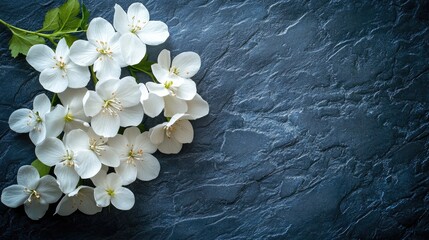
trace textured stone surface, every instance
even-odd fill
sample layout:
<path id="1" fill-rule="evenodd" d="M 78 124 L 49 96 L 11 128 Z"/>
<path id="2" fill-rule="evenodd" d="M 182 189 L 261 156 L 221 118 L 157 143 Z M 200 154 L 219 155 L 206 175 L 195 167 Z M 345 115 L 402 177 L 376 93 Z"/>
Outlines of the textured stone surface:
<path id="1" fill-rule="evenodd" d="M 77 213 L 69 217 L 52 216 L 53 206 L 40 222 L 28 220 L 22 208 L 10 209 L 0 204 L 0 228 L 4 238 L 61 238 L 158 239 L 318 239 L 347 238 L 424 239 L 429 237 L 429 155 L 428 151 L 429 67 L 429 1 L 328 1 L 322 0 L 292 1 L 179 1 L 159 0 L 145 2 L 153 19 L 165 21 L 170 28 L 171 38 L 163 45 L 149 49 L 153 60 L 162 48 L 171 49 L 173 54 L 191 50 L 202 55 L 202 69 L 195 77 L 199 92 L 211 105 L 210 115 L 194 122 L 195 142 L 185 146 L 180 154 L 172 156 L 157 154 L 162 167 L 160 176 L 155 181 L 134 183 L 131 188 L 136 194 L 137 203 L 131 211 L 123 212 L 110 208 L 95 216 L 87 216 Z M 12 110 L 30 105 L 34 96 L 43 91 L 37 80 L 38 74 L 22 58 L 12 59 L 6 49 L 10 34 L 2 26 L 0 36 L 0 87 L 2 91 L 0 102 L 0 189 L 16 182 L 16 169 L 34 160 L 34 148 L 26 135 L 20 135 L 9 130 L 7 120 Z M 44 12 L 60 3 L 56 1 L 32 1 L 16 0 L 2 2 L 0 18 L 24 28 L 33 29 L 41 25 Z M 102 16 L 112 21 L 114 1 L 83 0 L 94 16 Z M 125 8 L 134 1 L 117 1 Z M 148 119 L 148 126 L 157 121 Z"/>

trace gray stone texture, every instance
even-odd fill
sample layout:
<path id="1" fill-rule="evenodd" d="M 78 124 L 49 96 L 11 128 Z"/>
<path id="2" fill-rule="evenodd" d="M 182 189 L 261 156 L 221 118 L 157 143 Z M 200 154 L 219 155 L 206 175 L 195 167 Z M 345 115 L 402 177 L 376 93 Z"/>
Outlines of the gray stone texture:
<path id="1" fill-rule="evenodd" d="M 202 56 L 202 68 L 194 78 L 199 92 L 210 104 L 211 110 L 208 116 L 194 122 L 195 140 L 176 155 L 156 154 L 162 167 L 159 177 L 152 182 L 136 182 L 129 187 L 136 193 L 136 204 L 131 211 L 118 211 L 112 207 L 95 216 L 86 216 L 78 212 L 68 217 L 53 216 L 54 205 L 42 220 L 36 222 L 28 219 L 22 208 L 10 209 L 0 203 L 0 227 L 3 238 L 30 239 L 281 239 L 429 239 L 429 155 L 428 151 L 429 67 L 429 2 L 424 0 L 396 1 L 336 1 L 332 0 L 280 1 L 235 1 L 205 0 L 185 1 L 154 0 L 144 2 L 151 14 L 152 19 L 167 22 L 171 36 L 165 44 L 149 48 L 152 61 L 163 48 L 171 49 L 173 56 L 184 51 L 195 51 Z M 15 183 L 17 169 L 35 159 L 34 148 L 27 135 L 14 133 L 8 127 L 7 120 L 12 111 L 22 107 L 29 107 L 35 95 L 44 91 L 38 82 L 38 73 L 21 57 L 13 59 L 7 49 L 10 33 L 1 26 L 0 39 L 0 108 L 0 189 Z M 36 29 L 42 24 L 44 13 L 63 1 L 34 1 L 16 0 L 1 2 L 0 18 L 15 25 L 28 29 Z M 100 16 L 113 21 L 113 6 L 117 2 L 125 8 L 134 0 L 83 0 L 91 11 L 91 17 Z M 161 120 L 145 118 L 149 127 Z"/>

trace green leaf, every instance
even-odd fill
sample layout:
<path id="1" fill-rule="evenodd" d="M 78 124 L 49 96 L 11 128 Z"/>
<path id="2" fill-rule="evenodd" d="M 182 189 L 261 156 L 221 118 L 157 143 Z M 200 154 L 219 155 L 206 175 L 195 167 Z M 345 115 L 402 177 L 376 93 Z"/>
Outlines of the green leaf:
<path id="1" fill-rule="evenodd" d="M 59 27 L 59 8 L 55 8 L 50 10 L 46 13 L 43 25 L 43 28 L 39 31 L 56 31 Z"/>
<path id="2" fill-rule="evenodd" d="M 137 64 L 132 66 L 132 68 L 133 68 L 140 71 L 145 72 L 151 72 L 151 65 L 155 63 L 156 62 L 147 61 L 147 59 L 145 56 L 141 62 Z"/>
<path id="3" fill-rule="evenodd" d="M 12 31 L 13 35 L 9 43 L 9 48 L 11 52 L 12 57 L 16 58 L 20 53 L 24 55 L 26 55 L 31 47 L 32 46 L 36 44 L 44 44 L 45 40 L 41 37 L 33 34 L 29 34 L 17 29 L 9 29 Z"/>
<path id="4" fill-rule="evenodd" d="M 89 23 L 88 23 L 90 15 L 90 13 L 84 4 L 82 4 L 81 14 L 82 16 L 81 20 L 80 27 L 82 30 L 86 30 L 88 27 Z"/>
<path id="5" fill-rule="evenodd" d="M 80 25 L 81 21 L 81 19 L 77 18 L 78 15 L 80 11 L 80 5 L 78 1 L 79 0 L 67 0 L 67 2 L 60 6 L 58 16 L 59 14 L 59 31 L 66 30 L 73 30 L 77 29 Z"/>
<path id="6" fill-rule="evenodd" d="M 46 164 L 44 164 L 39 160 L 38 159 L 34 160 L 31 164 L 32 166 L 36 168 L 39 173 L 40 177 L 42 177 L 49 174 L 50 170 L 50 167 L 45 165 Z"/>
<path id="7" fill-rule="evenodd" d="M 71 46 L 73 42 L 79 39 L 80 38 L 78 38 L 75 36 L 69 34 L 65 34 L 67 35 L 64 35 L 64 37 L 69 47 Z"/>

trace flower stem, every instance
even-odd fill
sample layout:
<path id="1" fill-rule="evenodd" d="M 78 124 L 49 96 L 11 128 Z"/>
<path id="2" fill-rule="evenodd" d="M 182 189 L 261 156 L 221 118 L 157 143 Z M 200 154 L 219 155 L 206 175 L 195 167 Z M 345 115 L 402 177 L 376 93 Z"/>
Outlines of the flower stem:
<path id="1" fill-rule="evenodd" d="M 51 101 L 51 106 L 55 106 L 57 102 L 58 97 L 57 93 L 54 93 L 54 94 Z"/>

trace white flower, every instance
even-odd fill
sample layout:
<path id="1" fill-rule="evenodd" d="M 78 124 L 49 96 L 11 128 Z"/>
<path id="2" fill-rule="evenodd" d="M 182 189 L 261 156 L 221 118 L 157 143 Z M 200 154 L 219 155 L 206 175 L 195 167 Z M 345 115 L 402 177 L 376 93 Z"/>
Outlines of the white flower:
<path id="1" fill-rule="evenodd" d="M 121 35 L 120 43 L 121 49 L 125 62 L 129 65 L 134 65 L 140 62 L 146 54 L 146 45 L 158 45 L 166 41 L 169 35 L 168 28 L 166 24 L 160 21 L 149 21 L 149 13 L 145 6 L 141 3 L 134 3 L 129 6 L 127 13 L 117 3 L 115 6 L 114 20 L 113 24 L 115 28 Z"/>
<path id="2" fill-rule="evenodd" d="M 51 108 L 51 104 L 49 98 L 44 94 L 40 94 L 35 97 L 33 103 L 33 110 L 23 108 L 17 110 L 12 113 L 10 117 L 8 122 L 11 129 L 18 133 L 25 133 L 29 132 L 30 140 L 36 145 L 42 142 L 46 138 L 47 132 L 45 118 L 46 114 L 50 112 Z"/>
<path id="3" fill-rule="evenodd" d="M 36 169 L 32 166 L 27 165 L 22 167 L 18 170 L 17 177 L 17 184 L 3 189 L 1 197 L 1 202 L 7 206 L 13 208 L 15 208 L 23 204 L 27 215 L 33 220 L 37 220 L 44 216 L 49 206 L 49 204 L 58 201 L 62 194 L 57 182 L 54 177 L 47 175 L 41 178 L 40 177 Z"/>
<path id="4" fill-rule="evenodd" d="M 78 40 L 74 42 L 70 49 L 70 57 L 72 61 L 81 66 L 89 66 L 94 64 L 94 70 L 97 74 L 95 75 L 101 80 L 112 78 L 119 78 L 121 73 L 121 67 L 126 66 L 121 53 L 119 40 L 120 34 L 115 32 L 115 31 L 110 23 L 104 19 L 99 17 L 93 19 L 90 23 L 87 30 L 87 35 L 88 41 Z"/>
<path id="5" fill-rule="evenodd" d="M 154 75 L 159 83 L 148 82 L 146 86 L 150 93 L 156 94 L 160 97 L 163 97 L 164 103 L 164 115 L 170 117 L 177 113 L 185 113 L 187 110 L 186 100 L 192 100 L 196 94 L 196 84 L 190 78 L 196 74 L 200 68 L 201 62 L 199 55 L 193 52 L 185 52 L 176 56 L 171 63 L 169 51 L 164 49 L 161 52 L 158 57 L 158 63 L 151 66 Z M 163 104 L 154 98 L 147 99 L 149 105 L 159 105 Z"/>
<path id="6" fill-rule="evenodd" d="M 83 98 L 87 91 L 86 87 L 79 89 L 68 89 L 63 92 L 58 94 L 58 96 L 63 104 L 64 105 L 59 104 L 47 115 L 46 119 L 49 124 L 50 129 L 51 133 L 50 136 L 57 137 L 64 129 L 64 132 L 68 132 L 74 129 L 81 129 L 86 130 L 89 126 L 88 122 L 90 119 L 84 114 L 83 107 Z"/>
<path id="7" fill-rule="evenodd" d="M 71 131 L 64 136 L 64 142 L 56 138 L 48 138 L 38 146 L 37 144 L 35 151 L 38 158 L 41 162 L 48 166 L 55 166 L 54 172 L 57 177 L 61 190 L 65 193 L 69 193 L 73 191 L 78 183 L 79 179 L 79 175 L 83 179 L 91 178 L 97 174 L 101 168 L 101 164 L 97 157 L 96 158 L 94 153 L 88 146 L 89 139 L 85 139 L 82 136 L 84 132 L 80 129 L 76 129 Z"/>
<path id="8" fill-rule="evenodd" d="M 29 64 L 38 71 L 41 72 L 39 79 L 42 86 L 47 90 L 57 93 L 63 92 L 67 87 L 72 88 L 80 88 L 85 87 L 90 79 L 90 73 L 87 67 L 79 66 L 69 60 L 69 49 L 64 38 L 59 41 L 55 52 L 47 46 L 42 44 L 33 45 L 28 52 L 26 59 Z"/>
<path id="9" fill-rule="evenodd" d="M 102 207 L 106 207 L 112 203 L 117 209 L 124 210 L 128 210 L 132 208 L 135 202 L 135 198 L 133 193 L 129 189 L 122 187 L 122 181 L 119 175 L 115 173 L 111 173 L 107 175 L 107 172 L 102 170 L 96 176 L 91 179 L 96 187 L 94 191 L 94 196 L 97 206 Z"/>
<path id="10" fill-rule="evenodd" d="M 115 168 L 116 173 L 119 174 L 123 181 L 123 185 L 127 185 L 135 181 L 137 178 L 143 181 L 149 181 L 154 179 L 159 175 L 160 165 L 157 159 L 153 156 L 151 154 L 155 152 L 157 148 L 150 140 L 148 132 L 140 133 L 140 130 L 136 127 L 126 128 L 123 135 L 117 135 L 113 138 L 109 140 L 109 145 L 116 150 L 119 155 L 119 158 L 121 162 L 120 166 Z"/>
<path id="11" fill-rule="evenodd" d="M 55 214 L 58 214 L 62 216 L 67 216 L 73 213 L 77 210 L 79 210 L 84 213 L 88 215 L 93 215 L 99 212 L 103 209 L 97 206 L 94 197 L 94 188 L 87 186 L 79 186 L 78 188 L 68 194 L 65 195 L 58 204 L 56 210 Z"/>
<path id="12" fill-rule="evenodd" d="M 140 101 L 143 107 L 144 111 L 145 114 L 153 118 L 159 115 L 164 108 L 164 99 L 161 97 L 153 93 L 149 93 L 145 85 L 141 83 L 139 85 L 139 89 L 141 93 L 141 96 Z"/>
<path id="13" fill-rule="evenodd" d="M 141 123 L 143 116 L 143 109 L 139 101 L 140 97 L 140 93 L 138 85 L 133 77 L 126 77 L 120 80 L 115 79 L 99 82 L 96 86 L 96 91 L 88 91 L 83 100 L 85 115 L 92 117 L 91 121 L 91 125 L 95 133 L 104 137 L 113 137 L 117 134 L 119 127 L 136 126 Z"/>
<path id="14" fill-rule="evenodd" d="M 169 121 L 158 125 L 150 129 L 149 133 L 151 142 L 158 145 L 158 150 L 163 153 L 168 154 L 178 153 L 181 150 L 183 143 L 191 143 L 193 139 L 194 132 L 191 124 L 188 119 L 192 119 L 192 116 L 185 114 L 175 114 Z"/>

